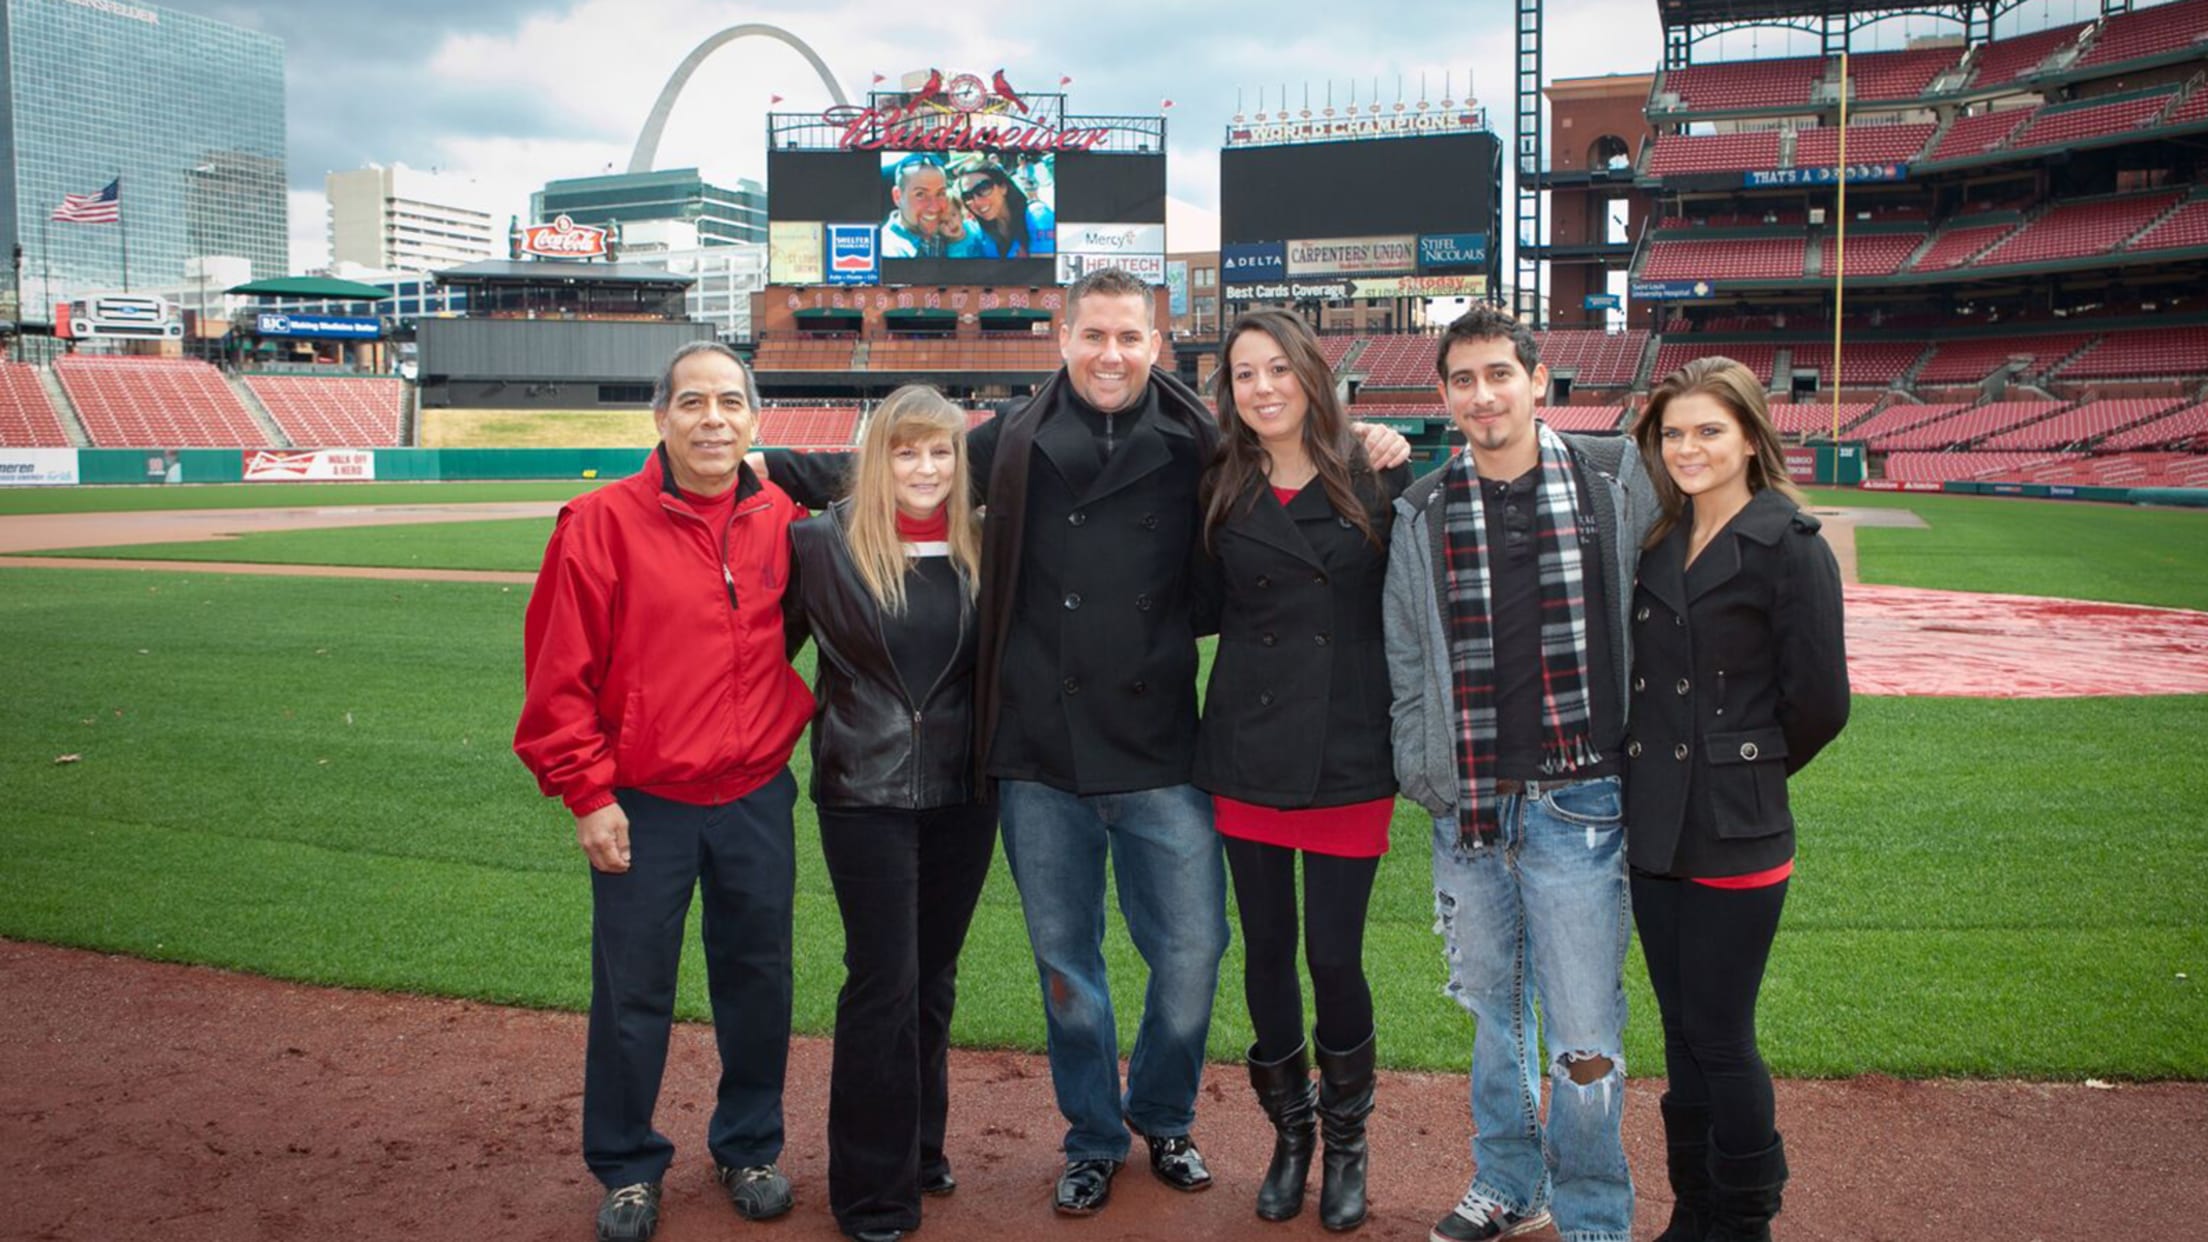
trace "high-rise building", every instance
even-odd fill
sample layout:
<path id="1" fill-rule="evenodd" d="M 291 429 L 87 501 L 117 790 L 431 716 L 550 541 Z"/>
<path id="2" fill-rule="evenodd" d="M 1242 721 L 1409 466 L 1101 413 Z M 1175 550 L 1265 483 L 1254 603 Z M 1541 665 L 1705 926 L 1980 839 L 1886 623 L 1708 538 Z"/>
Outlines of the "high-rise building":
<path id="1" fill-rule="evenodd" d="M 739 179 L 734 190 L 706 183 L 696 168 L 553 180 L 531 196 L 531 223 L 547 223 L 564 214 L 577 223 L 606 227 L 617 220 L 620 224 L 656 220 L 680 220 L 696 223 L 699 245 L 709 246 L 737 242 L 765 243 L 768 235 L 765 187 L 752 179 Z"/>
<path id="2" fill-rule="evenodd" d="M 459 179 L 395 164 L 327 174 L 324 184 L 328 201 L 331 262 L 395 271 L 430 271 L 503 256 L 505 247 L 491 210 L 475 187 Z"/>
<path id="3" fill-rule="evenodd" d="M 47 322 L 50 304 L 96 291 L 177 287 L 194 257 L 242 256 L 255 279 L 284 275 L 288 268 L 283 45 L 273 36 L 134 0 L 5 0 L 0 35 L 0 259 L 21 246 L 20 278 L 6 287 L 28 322 Z M 108 223 L 50 219 L 68 195 L 97 196 L 113 184 L 120 217 Z"/>

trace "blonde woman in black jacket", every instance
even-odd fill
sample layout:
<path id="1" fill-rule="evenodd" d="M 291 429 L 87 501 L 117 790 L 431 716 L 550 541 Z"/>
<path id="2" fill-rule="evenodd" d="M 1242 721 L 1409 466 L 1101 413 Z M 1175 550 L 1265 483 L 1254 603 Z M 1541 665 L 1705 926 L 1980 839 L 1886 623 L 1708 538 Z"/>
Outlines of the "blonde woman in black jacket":
<path id="1" fill-rule="evenodd" d="M 920 1195 L 949 1193 L 955 1185 L 943 1152 L 947 1113 L 946 1056 L 959 953 L 994 851 L 995 816 L 974 787 L 971 747 L 979 532 L 970 497 L 963 413 L 930 388 L 910 385 L 892 394 L 869 418 L 849 495 L 816 517 L 793 526 L 795 593 L 818 649 L 812 783 L 824 852 L 845 928 L 847 977 L 838 999 L 829 1114 L 829 1197 L 839 1227 L 862 1242 L 891 1242 L 920 1225 Z"/>
<path id="2" fill-rule="evenodd" d="M 1794 828 L 1786 781 L 1842 730 L 1849 710 L 1840 577 L 1835 559 L 1789 481 L 1758 378 L 1738 362 L 1714 357 L 1695 360 L 1657 386 L 1635 428 L 1663 509 L 1641 555 L 1632 626 L 1634 660 L 1625 786 L 1628 859 L 1633 909 L 1665 1033 L 1668 1091 L 1661 1101 L 1675 1213 L 1658 1242 L 1765 1242 L 1788 1175 L 1769 1075 L 1755 1044 L 1754 1007 L 1793 867 Z"/>

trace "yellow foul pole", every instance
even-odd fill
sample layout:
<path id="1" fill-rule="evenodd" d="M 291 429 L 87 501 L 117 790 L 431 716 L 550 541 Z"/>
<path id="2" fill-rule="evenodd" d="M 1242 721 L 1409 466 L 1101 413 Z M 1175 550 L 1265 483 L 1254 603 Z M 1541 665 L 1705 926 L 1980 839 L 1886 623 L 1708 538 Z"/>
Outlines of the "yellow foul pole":
<path id="1" fill-rule="evenodd" d="M 1849 86 L 1849 55 L 1844 48 L 1840 56 L 1839 101 L 1837 147 L 1838 177 L 1833 275 L 1834 303 L 1833 325 L 1831 438 L 1834 444 L 1836 478 L 1840 419 L 1842 364 L 1845 238 L 1847 227 L 1847 141 Z"/>

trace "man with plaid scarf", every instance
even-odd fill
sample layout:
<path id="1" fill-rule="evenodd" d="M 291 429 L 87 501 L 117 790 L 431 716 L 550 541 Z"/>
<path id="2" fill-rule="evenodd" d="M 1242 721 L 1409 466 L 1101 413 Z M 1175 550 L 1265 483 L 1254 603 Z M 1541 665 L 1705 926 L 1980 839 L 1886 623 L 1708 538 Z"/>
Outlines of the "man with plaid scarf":
<path id="1" fill-rule="evenodd" d="M 1634 1199 L 1621 1141 L 1626 1005 L 1621 980 L 1630 929 L 1619 777 L 1630 661 L 1628 615 L 1640 544 L 1657 509 L 1648 475 L 1629 437 L 1562 435 L 1535 418 L 1535 402 L 1549 382 L 1533 333 L 1503 310 L 1481 305 L 1449 325 L 1438 350 L 1439 391 L 1467 446 L 1397 499 L 1385 600 L 1395 766 L 1402 792 L 1432 814 L 1437 919 L 1449 960 L 1449 992 L 1477 1018 L 1470 1087 L 1476 1173 L 1462 1201 L 1433 1227 L 1433 1242 L 1507 1238 L 1554 1223 L 1565 1242 L 1628 1242 Z M 1538 1112 L 1544 1075 L 1552 1086 L 1546 1127 Z M 1549 1058 L 1535 1059 L 1537 1032 L 1545 1035 Z"/>

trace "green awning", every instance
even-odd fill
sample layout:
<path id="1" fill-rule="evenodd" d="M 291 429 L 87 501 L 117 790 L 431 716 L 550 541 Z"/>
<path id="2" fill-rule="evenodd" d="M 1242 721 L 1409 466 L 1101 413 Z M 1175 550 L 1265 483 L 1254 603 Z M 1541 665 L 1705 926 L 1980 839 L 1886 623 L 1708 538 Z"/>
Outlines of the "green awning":
<path id="1" fill-rule="evenodd" d="M 856 309 L 821 307 L 800 308 L 793 313 L 796 319 L 856 319 L 863 318 L 864 311 Z"/>
<path id="2" fill-rule="evenodd" d="M 1053 316 L 1051 311 L 1034 308 L 997 308 L 979 311 L 979 318 L 983 321 L 1049 321 Z"/>
<path id="3" fill-rule="evenodd" d="M 898 308 L 884 311 L 883 316 L 885 320 L 930 321 L 955 321 L 959 313 L 953 310 L 936 308 Z"/>
<path id="4" fill-rule="evenodd" d="M 378 301 L 390 298 L 393 294 L 384 288 L 353 281 L 321 277 L 284 277 L 251 282 L 225 290 L 228 294 L 281 298 L 369 301 Z"/>

